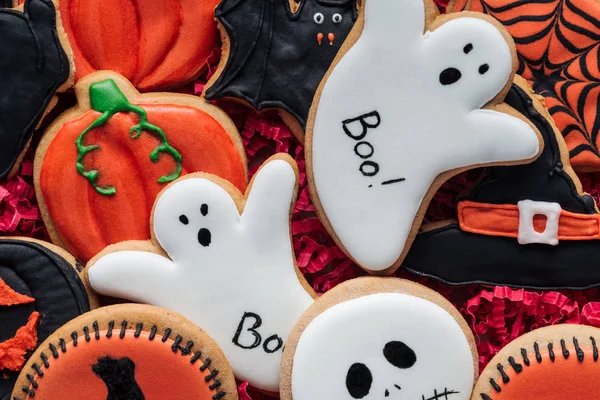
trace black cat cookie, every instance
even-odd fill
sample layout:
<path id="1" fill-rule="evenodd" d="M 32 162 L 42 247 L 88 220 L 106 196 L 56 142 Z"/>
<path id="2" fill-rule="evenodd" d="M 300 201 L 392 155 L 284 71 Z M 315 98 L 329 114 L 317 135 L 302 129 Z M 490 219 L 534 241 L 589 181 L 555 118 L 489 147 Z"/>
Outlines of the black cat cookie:
<path id="1" fill-rule="evenodd" d="M 355 0 L 304 0 L 297 2 L 286 0 L 267 1 L 233 0 L 223 0 L 216 9 L 215 15 L 221 29 L 223 41 L 223 57 L 216 73 L 207 85 L 204 95 L 209 100 L 229 98 L 243 102 L 258 110 L 277 109 L 285 122 L 298 138 L 302 140 L 312 100 L 320 82 L 327 71 L 357 19 L 357 4 Z"/>
<path id="2" fill-rule="evenodd" d="M 16 380 L 29 355 L 54 331 L 70 320 L 88 311 L 96 305 L 95 296 L 88 297 L 87 291 L 79 277 L 77 269 L 81 267 L 72 256 L 61 249 L 48 243 L 22 238 L 0 238 L 0 400 L 8 400 Z"/>
<path id="3" fill-rule="evenodd" d="M 199 328 L 184 318 L 164 309 L 143 305 L 121 304 L 98 309 L 73 320 L 58 330 L 44 342 L 31 358 L 19 377 L 12 394 L 12 400 L 33 399 L 37 400 L 76 399 L 101 400 L 143 400 L 148 399 L 175 400 L 184 399 L 211 400 L 236 400 L 238 396 L 234 377 L 227 361 L 217 344 Z"/>
<path id="4" fill-rule="evenodd" d="M 434 277 L 451 284 L 483 283 L 535 288 L 586 288 L 600 285 L 600 272 L 596 266 L 600 263 L 600 215 L 592 197 L 584 193 L 580 182 L 570 165 L 568 150 L 562 137 L 545 107 L 522 78 L 517 78 L 506 98 L 506 103 L 518 111 L 537 127 L 544 140 L 544 150 L 537 160 L 527 165 L 489 168 L 484 177 L 467 196 L 458 202 L 458 220 L 425 226 L 417 237 L 403 264 L 405 268 L 419 274 Z"/>
<path id="5" fill-rule="evenodd" d="M 55 94 L 72 86 L 71 51 L 57 12 L 58 5 L 57 0 L 26 0 L 24 4 L 16 8 L 0 8 L 0 74 L 0 180 L 15 174 L 29 144 L 33 133 L 49 110 L 54 107 L 56 101 Z M 5 2 L 2 6 L 10 6 Z"/>

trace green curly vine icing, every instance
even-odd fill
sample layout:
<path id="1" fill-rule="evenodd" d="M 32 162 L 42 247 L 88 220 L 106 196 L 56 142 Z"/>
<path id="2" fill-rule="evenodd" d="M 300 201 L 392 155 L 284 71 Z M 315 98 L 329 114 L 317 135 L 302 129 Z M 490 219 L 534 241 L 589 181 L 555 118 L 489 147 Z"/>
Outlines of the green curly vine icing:
<path id="1" fill-rule="evenodd" d="M 115 186 L 98 186 L 99 170 L 86 170 L 83 164 L 83 160 L 90 152 L 100 149 L 100 145 L 83 145 L 83 138 L 94 129 L 105 125 L 114 114 L 122 112 L 135 113 L 139 118 L 139 123 L 130 129 L 130 138 L 135 139 L 139 138 L 144 131 L 157 135 L 161 142 L 150 154 L 149 159 L 155 163 L 159 161 L 160 154 L 164 153 L 172 157 L 176 163 L 175 171 L 158 179 L 158 183 L 167 183 L 175 180 L 180 176 L 182 169 L 182 155 L 170 145 L 164 132 L 161 128 L 148 122 L 147 112 L 141 107 L 131 104 L 112 79 L 108 79 L 100 82 L 94 83 L 90 86 L 90 100 L 92 109 L 102 114 L 77 137 L 76 144 L 78 154 L 76 166 L 79 173 L 88 180 L 94 189 L 102 195 L 111 196 L 115 194 L 117 190 Z"/>

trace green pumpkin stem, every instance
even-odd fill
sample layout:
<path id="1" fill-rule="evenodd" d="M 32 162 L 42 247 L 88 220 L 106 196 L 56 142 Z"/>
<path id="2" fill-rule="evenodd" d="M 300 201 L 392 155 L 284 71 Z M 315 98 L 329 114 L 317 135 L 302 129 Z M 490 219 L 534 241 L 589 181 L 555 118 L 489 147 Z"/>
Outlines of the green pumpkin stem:
<path id="1" fill-rule="evenodd" d="M 77 137 L 76 144 L 78 154 L 76 166 L 79 173 L 88 180 L 94 189 L 99 193 L 106 196 L 113 196 L 117 189 L 113 186 L 98 186 L 97 182 L 99 175 L 99 171 L 94 169 L 86 171 L 83 165 L 83 159 L 88 153 L 100 149 L 100 145 L 84 145 L 83 140 L 86 134 L 94 129 L 105 125 L 114 114 L 122 112 L 135 113 L 139 119 L 139 123 L 130 129 L 130 138 L 135 139 L 139 138 L 144 131 L 154 134 L 160 138 L 160 143 L 151 153 L 149 157 L 152 162 L 157 163 L 162 152 L 173 158 L 176 163 L 176 169 L 172 173 L 165 175 L 158 179 L 158 183 L 167 183 L 175 180 L 180 176 L 182 169 L 182 155 L 170 145 L 164 132 L 161 128 L 148 122 L 147 112 L 141 107 L 131 104 L 112 79 L 90 84 L 90 101 L 92 109 L 102 114 Z"/>

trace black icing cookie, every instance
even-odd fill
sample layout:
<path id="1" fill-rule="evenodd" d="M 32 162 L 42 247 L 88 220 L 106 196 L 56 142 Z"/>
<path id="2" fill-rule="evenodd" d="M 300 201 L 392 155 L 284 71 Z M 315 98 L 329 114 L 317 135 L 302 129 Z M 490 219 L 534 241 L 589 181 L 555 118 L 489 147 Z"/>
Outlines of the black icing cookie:
<path id="1" fill-rule="evenodd" d="M 70 73 L 69 59 L 62 46 L 57 28 L 57 14 L 53 0 L 27 0 L 24 5 L 24 13 L 15 9 L 0 8 L 0 178 L 5 178 L 13 172 L 29 142 L 34 131 L 51 105 L 53 97 L 69 79 Z M 10 6 L 10 2 L 4 1 L 2 7 Z"/>
<path id="2" fill-rule="evenodd" d="M 206 99 L 234 98 L 243 101 L 258 110 L 277 108 L 292 116 L 297 121 L 290 127 L 296 132 L 295 125 L 304 130 L 312 100 L 320 82 L 357 19 L 356 0 L 304 0 L 299 3 L 296 10 L 292 11 L 289 0 L 223 0 L 216 9 L 215 16 L 228 36 L 224 46 L 224 60 L 214 78 L 208 83 L 205 95 Z"/>
<path id="3" fill-rule="evenodd" d="M 461 222 L 432 228 L 425 227 L 417 237 L 404 263 L 404 268 L 417 274 L 436 278 L 450 284 L 462 284 L 481 283 L 532 288 L 571 288 L 580 289 L 600 285 L 600 270 L 596 267 L 600 261 L 600 245 L 598 228 L 584 229 L 577 224 L 569 227 L 573 222 L 587 221 L 588 226 L 596 227 L 599 216 L 593 197 L 581 192 L 580 182 L 569 165 L 568 153 L 552 122 L 535 107 L 535 102 L 524 88 L 524 83 L 514 83 L 505 101 L 536 125 L 544 140 L 544 150 L 538 159 L 531 164 L 509 167 L 494 167 L 487 170 L 483 179 L 468 196 L 459 202 L 459 218 L 463 206 L 483 207 L 484 212 L 479 214 L 480 221 L 487 219 L 486 213 L 495 206 L 506 207 L 507 211 L 502 209 L 491 211 L 496 213 L 511 212 L 512 220 L 505 225 L 520 227 L 518 205 L 530 199 L 534 216 L 541 215 L 536 205 L 546 203 L 560 210 L 558 244 L 537 243 L 519 244 L 519 239 L 506 228 L 507 237 L 499 234 L 505 221 L 499 218 L 489 221 L 490 233 L 481 235 L 481 229 L 470 231 L 464 219 L 458 218 Z M 575 240 L 574 233 L 579 233 L 587 240 Z M 536 221 L 537 229 L 544 228 L 543 222 Z M 566 232 L 570 238 L 559 237 Z M 546 229 L 553 224 L 547 220 Z M 498 221 L 497 226 L 493 226 L 493 221 Z M 476 224 L 479 228 L 486 223 Z"/>
<path id="4" fill-rule="evenodd" d="M 18 348 L 20 354 L 26 354 L 25 361 L 11 355 L 3 356 L 0 350 L 0 400 L 8 400 L 20 370 L 29 354 L 51 334 L 68 321 L 90 310 L 90 302 L 83 284 L 74 265 L 75 261 L 66 259 L 55 251 L 61 251 L 49 244 L 21 239 L 0 238 L 0 347 L 5 350 Z M 37 335 L 37 341 L 31 338 L 32 333 Z M 25 344 L 16 344 L 18 340 Z"/>

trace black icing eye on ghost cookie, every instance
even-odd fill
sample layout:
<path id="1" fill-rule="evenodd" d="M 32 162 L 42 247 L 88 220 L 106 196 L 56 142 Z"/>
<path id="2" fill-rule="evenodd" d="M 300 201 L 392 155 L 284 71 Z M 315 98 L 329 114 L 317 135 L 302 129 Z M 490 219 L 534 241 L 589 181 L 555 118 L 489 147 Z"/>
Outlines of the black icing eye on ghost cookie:
<path id="1" fill-rule="evenodd" d="M 281 400 L 344 399 L 383 400 L 387 399 L 442 400 L 470 400 L 476 372 L 477 356 L 474 350 L 473 337 L 464 320 L 453 306 L 438 294 L 415 283 L 392 278 L 360 278 L 343 283 L 321 297 L 302 316 L 287 342 L 282 365 L 281 382 Z"/>
<path id="2" fill-rule="evenodd" d="M 74 259 L 52 245 L 29 240 L 0 238 L 0 355 L 0 396 L 0 400 L 8 400 L 15 381 L 29 354 L 52 333 L 66 322 L 90 310 L 90 303 L 87 293 L 75 267 Z"/>
<path id="3" fill-rule="evenodd" d="M 55 3 L 51 0 L 26 0 L 22 11 L 0 8 L 0 57 L 6 61 L 0 64 L 0 140 L 0 179 L 5 178 L 14 173 L 22 154 L 26 150 L 34 130 L 52 105 L 55 94 L 68 86 L 70 74 L 70 62 L 65 49 L 69 47 L 65 35 L 59 32 L 60 21 L 57 16 Z"/>
<path id="4" fill-rule="evenodd" d="M 302 0 L 293 12 L 289 0 L 259 1 L 259 5 L 249 0 L 223 0 L 215 10 L 215 16 L 226 33 L 228 42 L 226 59 L 207 86 L 205 97 L 210 100 L 229 98 L 241 100 L 260 111 L 275 108 L 279 110 L 285 122 L 297 137 L 302 138 L 312 100 L 319 84 L 357 19 L 357 3 L 353 0 Z"/>

